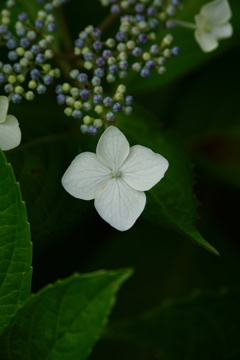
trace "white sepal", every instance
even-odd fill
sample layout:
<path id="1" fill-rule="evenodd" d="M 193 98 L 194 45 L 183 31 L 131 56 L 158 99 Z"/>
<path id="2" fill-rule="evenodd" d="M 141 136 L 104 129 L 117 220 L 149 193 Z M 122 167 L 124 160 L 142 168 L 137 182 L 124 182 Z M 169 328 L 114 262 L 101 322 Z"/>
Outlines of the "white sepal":
<path id="1" fill-rule="evenodd" d="M 8 98 L 5 96 L 0 96 L 0 123 L 1 123 L 5 122 L 8 110 L 9 102 L 8 103 Z"/>
<path id="2" fill-rule="evenodd" d="M 129 186 L 121 178 L 115 179 L 114 178 L 107 182 L 105 186 L 97 195 L 94 202 L 96 210 L 102 218 L 112 226 L 118 230 L 123 231 L 127 230 L 132 227 L 144 209 L 146 202 L 146 196 L 144 192 L 134 190 Z"/>
<path id="3" fill-rule="evenodd" d="M 157 183 L 162 179 L 168 167 L 168 161 L 163 157 L 159 154 L 155 153 L 150 149 L 146 147 L 140 145 L 136 145 L 131 147 L 129 155 L 123 164 L 121 170 L 123 174 L 122 178 L 126 181 L 126 183 L 136 190 L 142 191 L 146 191 L 150 189 Z"/>
<path id="4" fill-rule="evenodd" d="M 102 135 L 98 143 L 96 151 L 97 157 L 108 166 L 114 169 L 118 169 L 122 164 L 128 155 L 130 148 L 129 144 L 126 138 L 120 130 L 113 126 L 109 126 Z"/>
<path id="5" fill-rule="evenodd" d="M 111 177 L 111 170 L 98 160 L 96 154 L 89 152 L 85 152 L 78 155 L 72 162 L 67 170 L 63 176 L 62 180 L 62 184 L 66 191 L 70 193 L 74 197 L 85 200 L 91 200 L 95 198 L 96 194 L 99 190 Z"/>
<path id="6" fill-rule="evenodd" d="M 14 116 L 10 115 L 7 115 L 5 122 L 1 123 L 0 124 L 0 147 L 3 151 L 8 150 L 9 150 L 16 147 L 20 144 L 21 140 L 21 132 L 19 126 L 18 120 Z"/>

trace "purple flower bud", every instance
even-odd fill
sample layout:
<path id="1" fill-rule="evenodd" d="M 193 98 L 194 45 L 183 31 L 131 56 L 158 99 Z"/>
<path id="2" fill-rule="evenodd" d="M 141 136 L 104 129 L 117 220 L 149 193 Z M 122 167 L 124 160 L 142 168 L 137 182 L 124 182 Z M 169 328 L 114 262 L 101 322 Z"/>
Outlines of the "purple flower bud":
<path id="1" fill-rule="evenodd" d="M 100 68 L 96 68 L 94 71 L 95 76 L 100 77 L 100 78 L 104 76 L 104 70 L 103 69 L 99 67 Z"/>
<path id="2" fill-rule="evenodd" d="M 119 41 L 124 41 L 126 36 L 124 32 L 117 32 L 116 36 L 114 37 Z"/>
<path id="3" fill-rule="evenodd" d="M 113 64 L 108 67 L 108 71 L 112 74 L 116 74 L 118 71 L 118 66 L 114 64 Z"/>
<path id="4" fill-rule="evenodd" d="M 112 109 L 114 112 L 121 112 L 122 108 L 122 105 L 118 102 L 117 102 L 113 104 Z"/>
<path id="5" fill-rule="evenodd" d="M 157 9 L 155 7 L 152 6 L 148 7 L 147 12 L 147 13 L 149 16 L 153 16 L 157 14 Z"/>
<path id="6" fill-rule="evenodd" d="M 93 101 L 95 104 L 101 104 L 103 100 L 103 98 L 101 94 L 96 94 L 95 96 L 94 94 Z"/>
<path id="7" fill-rule="evenodd" d="M 102 54 L 102 56 L 106 59 L 107 59 L 112 56 L 112 51 L 110 50 L 104 50 Z"/>
<path id="8" fill-rule="evenodd" d="M 126 96 L 124 100 L 125 100 L 125 104 L 128 105 L 132 105 L 133 101 L 133 97 L 129 95 L 127 96 Z"/>
<path id="9" fill-rule="evenodd" d="M 47 89 L 45 85 L 41 84 L 39 84 L 36 89 L 37 93 L 40 94 L 45 94 Z"/>
<path id="10" fill-rule="evenodd" d="M 16 104 L 20 103 L 22 100 L 22 96 L 19 94 L 14 94 L 11 99 L 12 102 Z"/>
<path id="11" fill-rule="evenodd" d="M 33 46 L 32 44 L 31 50 L 34 54 L 38 54 L 41 50 L 40 46 L 35 44 Z"/>
<path id="12" fill-rule="evenodd" d="M 22 48 L 27 48 L 30 44 L 30 40 L 26 37 L 24 37 L 20 39 L 20 46 L 24 47 Z"/>
<path id="13" fill-rule="evenodd" d="M 145 8 L 145 6 L 141 3 L 137 3 L 134 8 L 135 10 L 135 12 L 140 13 L 144 12 Z"/>
<path id="14" fill-rule="evenodd" d="M 108 107 L 112 106 L 113 103 L 113 99 L 110 97 L 105 97 L 103 101 L 104 106 Z"/>
<path id="15" fill-rule="evenodd" d="M 93 48 L 96 50 L 101 50 L 103 46 L 102 42 L 98 40 L 93 43 Z"/>
<path id="16" fill-rule="evenodd" d="M 148 22 L 149 27 L 152 29 L 154 29 L 158 27 L 159 23 L 159 21 L 157 19 L 153 18 L 154 19 L 150 19 Z"/>
<path id="17" fill-rule="evenodd" d="M 142 44 L 146 44 L 148 41 L 148 36 L 145 34 L 139 34 L 138 37 L 138 41 Z"/>
<path id="18" fill-rule="evenodd" d="M 35 68 L 36 69 L 32 69 L 30 72 L 30 77 L 33 79 L 38 79 L 39 78 L 41 74 L 39 70 Z"/>
<path id="19" fill-rule="evenodd" d="M 90 96 L 90 94 L 89 90 L 85 89 L 84 88 L 81 92 L 80 90 L 80 96 L 83 100 L 87 100 Z"/>
<path id="20" fill-rule="evenodd" d="M 0 34 L 4 35 L 5 34 L 8 32 L 8 26 L 4 24 L 1 24 L 0 27 Z"/>
<path id="21" fill-rule="evenodd" d="M 167 29 L 171 29 L 175 28 L 176 25 L 175 24 L 174 20 L 168 20 L 167 22 L 166 20 L 165 26 Z"/>
<path id="22" fill-rule="evenodd" d="M 97 66 L 101 67 L 105 65 L 105 60 L 101 57 L 99 58 L 97 58 L 96 61 Z"/>
<path id="23" fill-rule="evenodd" d="M 97 28 L 93 29 L 92 33 L 93 37 L 98 38 L 101 36 L 101 30 Z"/>
<path id="24" fill-rule="evenodd" d="M 14 69 L 15 73 L 20 73 L 22 69 L 22 67 L 19 63 L 15 63 L 13 66 L 13 71 Z"/>
<path id="25" fill-rule="evenodd" d="M 143 51 L 142 50 L 140 47 L 136 47 L 132 50 L 132 54 L 137 57 L 137 56 L 141 56 Z"/>
<path id="26" fill-rule="evenodd" d="M 25 35 L 26 31 L 26 29 L 22 27 L 16 29 L 16 34 L 20 37 Z"/>
<path id="27" fill-rule="evenodd" d="M 140 71 L 140 75 L 144 78 L 148 78 L 150 76 L 150 72 L 149 69 L 145 68 L 144 68 Z"/>
<path id="28" fill-rule="evenodd" d="M 43 79 L 44 83 L 44 84 L 48 85 L 52 84 L 54 80 L 53 76 L 52 76 L 48 74 L 46 75 L 45 75 Z"/>
<path id="29" fill-rule="evenodd" d="M 28 17 L 27 13 L 23 12 L 22 12 L 18 14 L 18 20 L 22 22 L 26 21 L 28 18 Z"/>
<path id="30" fill-rule="evenodd" d="M 61 105 L 65 104 L 66 98 L 67 97 L 63 94 L 59 94 L 57 97 L 57 103 Z"/>
<path id="31" fill-rule="evenodd" d="M 47 28 L 48 32 L 52 33 L 56 31 L 57 29 L 57 28 L 56 24 L 52 23 L 49 23 L 47 26 Z"/>
<path id="32" fill-rule="evenodd" d="M 83 48 L 85 44 L 83 40 L 79 38 L 80 39 L 75 40 L 75 46 L 79 48 Z"/>
<path id="33" fill-rule="evenodd" d="M 94 54 L 91 52 L 89 51 L 84 54 L 84 59 L 88 61 L 92 61 L 94 58 Z"/>
<path id="34" fill-rule="evenodd" d="M 140 14 L 136 14 L 135 18 L 137 22 L 144 21 L 145 21 L 146 17 L 144 15 Z"/>
<path id="35" fill-rule="evenodd" d="M 15 49 L 17 46 L 17 41 L 13 40 L 15 39 L 11 39 L 7 41 L 6 45 L 8 49 Z"/>
<path id="36" fill-rule="evenodd" d="M 5 81 L 5 75 L 2 73 L 0 73 L 0 83 L 6 82 Z"/>
<path id="37" fill-rule="evenodd" d="M 45 23 L 44 20 L 40 19 L 37 19 L 35 22 L 35 26 L 40 29 L 44 27 Z"/>
<path id="38" fill-rule="evenodd" d="M 88 78 L 87 74 L 83 73 L 80 73 L 78 77 L 78 81 L 81 83 L 85 83 L 88 82 Z"/>
<path id="39" fill-rule="evenodd" d="M 148 60 L 145 64 L 146 68 L 150 70 L 154 68 L 156 66 L 156 62 L 153 60 Z"/>
<path id="40" fill-rule="evenodd" d="M 119 62 L 119 68 L 122 70 L 126 70 L 128 68 L 128 64 L 127 60 L 123 60 Z"/>
<path id="41" fill-rule="evenodd" d="M 109 121 L 113 121 L 115 118 L 115 114 L 112 112 L 108 112 L 106 115 L 106 119 Z"/>
<path id="42" fill-rule="evenodd" d="M 57 94 L 62 94 L 63 90 L 62 91 L 62 87 L 59 83 L 55 88 L 56 95 Z"/>
<path id="43" fill-rule="evenodd" d="M 121 9 L 119 5 L 117 4 L 113 4 L 110 9 L 110 10 L 112 14 L 116 14 L 121 12 Z"/>
<path id="44" fill-rule="evenodd" d="M 89 135 L 93 136 L 97 134 L 98 132 L 98 130 L 95 126 L 91 125 L 90 127 L 89 125 L 88 131 Z"/>
<path id="45" fill-rule="evenodd" d="M 40 64 L 46 63 L 45 62 L 46 60 L 44 54 L 40 53 L 35 57 L 35 61 Z"/>
<path id="46" fill-rule="evenodd" d="M 180 50 L 178 46 L 176 46 L 171 49 L 171 54 L 174 56 L 178 56 L 180 52 Z"/>
<path id="47" fill-rule="evenodd" d="M 9 60 L 13 61 L 17 59 L 18 57 L 18 53 L 17 55 L 16 51 L 12 50 L 13 51 L 9 51 L 8 56 Z"/>
<path id="48" fill-rule="evenodd" d="M 74 111 L 73 109 L 72 116 L 73 117 L 76 119 L 80 119 L 82 116 L 82 112 L 80 110 L 76 109 Z"/>

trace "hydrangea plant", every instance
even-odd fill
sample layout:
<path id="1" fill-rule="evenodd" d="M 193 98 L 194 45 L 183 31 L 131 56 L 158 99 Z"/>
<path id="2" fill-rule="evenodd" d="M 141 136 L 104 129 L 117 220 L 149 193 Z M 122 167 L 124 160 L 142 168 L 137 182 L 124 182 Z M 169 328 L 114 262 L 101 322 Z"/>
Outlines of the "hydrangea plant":
<path id="1" fill-rule="evenodd" d="M 206 358 L 233 359 L 240 356 L 238 343 L 233 340 L 230 347 L 228 330 L 237 328 L 239 290 L 222 290 L 213 295 L 192 295 L 180 300 L 176 297 L 189 289 L 187 282 L 197 269 L 207 267 L 208 257 L 199 263 L 200 256 L 208 256 L 214 262 L 223 248 L 213 235 L 203 237 L 196 227 L 198 200 L 205 200 L 195 189 L 202 174 L 213 173 L 226 182 L 239 186 L 238 176 L 230 176 L 235 159 L 233 148 L 237 148 L 238 124 L 224 132 L 224 105 L 231 112 L 226 92 L 222 95 L 223 89 L 228 89 L 230 98 L 234 98 L 231 85 L 218 86 L 228 79 L 230 68 L 221 63 L 217 72 L 209 67 L 218 61 L 232 59 L 237 50 L 239 26 L 234 16 L 240 8 L 225 0 L 185 0 L 93 0 L 86 2 L 74 0 L 5 0 L 0 3 L 0 280 L 0 360 L 83 360 L 90 356 L 99 359 L 201 359 Z M 117 321 L 105 328 L 119 288 L 132 274 L 136 267 L 134 276 L 116 312 Z M 104 331 L 105 342 L 90 355 L 93 347 Z M 185 238 L 192 240 L 196 245 L 182 245 Z M 198 74 L 203 74 L 204 85 L 199 84 Z M 158 306 L 139 316 L 147 307 Z M 224 353 L 219 345 L 219 337 L 224 343 Z M 215 183 L 205 198 L 211 197 Z M 179 280 L 183 272 L 187 283 Z M 224 161 L 229 155 L 231 160 L 227 166 Z M 113 340 L 114 354 L 108 342 Z M 193 29 L 193 35 L 182 28 Z M 232 105 L 234 115 L 238 106 Z M 207 65 L 211 71 L 203 73 Z M 230 308 L 234 315 L 227 316 Z M 170 295 L 177 298 L 167 300 Z"/>

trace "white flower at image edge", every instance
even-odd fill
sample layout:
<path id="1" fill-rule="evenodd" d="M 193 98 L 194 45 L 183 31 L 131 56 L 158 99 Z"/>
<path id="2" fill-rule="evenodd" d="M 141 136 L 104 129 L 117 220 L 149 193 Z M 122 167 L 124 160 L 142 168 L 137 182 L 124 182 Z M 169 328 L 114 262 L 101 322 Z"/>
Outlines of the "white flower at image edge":
<path id="1" fill-rule="evenodd" d="M 199 14 L 195 16 L 196 27 L 195 34 L 195 38 L 204 52 L 209 52 L 213 50 L 218 47 L 218 39 L 229 38 L 233 32 L 232 25 L 228 22 L 231 17 L 231 10 L 227 0 L 215 0 L 204 5 L 201 9 Z"/>
<path id="2" fill-rule="evenodd" d="M 0 149 L 4 150 L 9 150 L 19 145 L 21 140 L 21 132 L 19 126 L 18 120 L 12 115 L 7 115 L 8 109 L 9 104 L 8 99 L 6 96 L 0 96 Z"/>
<path id="3" fill-rule="evenodd" d="M 114 126 L 110 126 L 105 131 L 100 138 L 97 145 L 96 154 L 91 152 L 85 152 L 80 154 L 74 159 L 62 178 L 63 187 L 73 196 L 80 199 L 87 200 L 95 199 L 94 204 L 97 211 L 102 218 L 117 230 L 124 231 L 131 228 L 144 209 L 146 202 L 146 196 L 144 192 L 150 189 L 162 179 L 168 167 L 168 162 L 164 157 L 141 145 L 136 145 L 130 148 L 129 144 L 126 138 L 120 130 Z"/>

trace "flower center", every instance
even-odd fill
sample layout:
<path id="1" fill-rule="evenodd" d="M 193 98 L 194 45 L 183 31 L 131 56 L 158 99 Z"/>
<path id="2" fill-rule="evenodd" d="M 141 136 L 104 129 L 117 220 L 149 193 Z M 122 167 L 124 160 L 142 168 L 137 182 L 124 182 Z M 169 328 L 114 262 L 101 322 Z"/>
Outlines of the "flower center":
<path id="1" fill-rule="evenodd" d="M 205 23 L 204 30 L 206 32 L 211 32 L 212 30 L 212 25 L 207 23 L 206 25 Z"/>
<path id="2" fill-rule="evenodd" d="M 112 177 L 117 178 L 121 176 L 121 171 L 119 169 L 115 169 L 113 170 L 112 171 Z"/>

